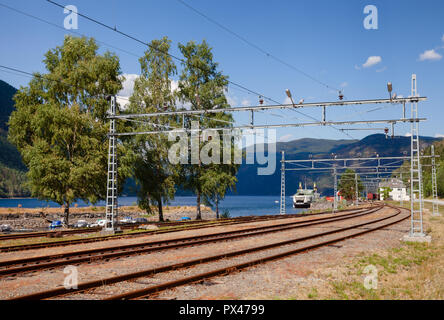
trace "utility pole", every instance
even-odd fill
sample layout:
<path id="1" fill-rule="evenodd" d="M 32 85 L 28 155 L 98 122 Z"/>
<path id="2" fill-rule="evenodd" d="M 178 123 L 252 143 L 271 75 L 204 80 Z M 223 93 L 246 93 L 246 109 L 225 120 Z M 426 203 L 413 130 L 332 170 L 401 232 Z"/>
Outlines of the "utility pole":
<path id="1" fill-rule="evenodd" d="M 432 207 L 433 205 L 433 215 L 435 216 L 440 216 L 437 200 L 438 202 L 437 187 L 436 169 L 435 156 L 434 146 L 432 143 L 431 147 L 432 165 L 432 190 L 433 202 Z"/>
<path id="2" fill-rule="evenodd" d="M 282 157 L 281 164 L 281 188 L 280 207 L 280 213 L 281 215 L 286 214 L 285 194 L 285 153 L 283 150 L 281 153 Z"/>
<path id="3" fill-rule="evenodd" d="M 337 188 L 337 172 L 335 167 L 334 169 L 334 205 L 333 212 L 336 212 L 337 210 L 337 201 L 338 203 L 337 195 L 338 191 Z"/>
<path id="4" fill-rule="evenodd" d="M 411 185 L 411 192 L 410 190 L 411 198 L 410 200 L 411 204 L 411 224 L 409 236 L 404 237 L 408 241 L 421 241 L 424 239 L 427 241 L 423 228 L 423 204 L 422 179 L 420 157 L 419 127 L 418 123 L 412 122 L 411 125 L 411 177 L 410 181 Z M 411 116 L 414 120 L 418 118 L 418 102 L 413 100 L 411 101 Z M 412 86 L 411 97 L 417 97 L 417 87 L 416 74 L 412 74 Z M 415 208 L 416 202 L 419 206 L 419 208 Z"/>
<path id="5" fill-rule="evenodd" d="M 401 193 L 400 200 L 400 205 L 402 208 L 403 204 L 403 199 L 404 195 L 405 194 Z M 403 186 L 403 181 L 402 172 L 400 172 L 400 178 Z"/>
<path id="6" fill-rule="evenodd" d="M 357 173 L 355 173 L 355 198 L 356 196 L 355 204 L 358 205 L 358 199 L 359 193 L 358 188 Z"/>
<path id="7" fill-rule="evenodd" d="M 113 233 L 116 231 L 117 223 L 118 212 L 117 191 L 117 162 L 116 141 L 116 137 L 115 118 L 110 117 L 110 122 L 109 141 L 108 158 L 107 186 L 106 211 L 106 222 L 104 230 L 109 233 Z M 116 115 L 116 100 L 115 96 L 111 96 L 109 113 L 112 117 Z"/>

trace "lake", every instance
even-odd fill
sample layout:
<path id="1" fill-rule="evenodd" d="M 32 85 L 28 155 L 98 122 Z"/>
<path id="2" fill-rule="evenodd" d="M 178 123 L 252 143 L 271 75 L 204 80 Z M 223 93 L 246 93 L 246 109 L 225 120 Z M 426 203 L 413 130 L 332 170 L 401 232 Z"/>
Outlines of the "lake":
<path id="1" fill-rule="evenodd" d="M 220 213 L 224 212 L 224 210 L 228 210 L 233 217 L 238 216 L 260 215 L 273 214 L 279 214 L 279 210 L 280 206 L 279 202 L 280 196 L 228 196 L 220 202 L 219 209 Z M 31 198 L 24 198 L 22 199 L 0 199 L 0 207 L 8 207 L 17 208 L 19 204 L 24 208 L 60 207 L 57 203 L 44 201 Z M 170 202 L 170 206 L 196 206 L 196 196 L 179 196 Z M 137 205 L 137 197 L 119 197 L 118 202 L 120 206 L 128 206 Z M 301 212 L 305 209 L 294 209 L 292 206 L 292 201 L 291 197 L 286 197 L 286 210 L 288 214 Z M 78 207 L 83 207 L 92 205 L 79 200 L 77 203 Z M 104 206 L 106 201 L 101 201 L 96 204 L 96 206 Z"/>

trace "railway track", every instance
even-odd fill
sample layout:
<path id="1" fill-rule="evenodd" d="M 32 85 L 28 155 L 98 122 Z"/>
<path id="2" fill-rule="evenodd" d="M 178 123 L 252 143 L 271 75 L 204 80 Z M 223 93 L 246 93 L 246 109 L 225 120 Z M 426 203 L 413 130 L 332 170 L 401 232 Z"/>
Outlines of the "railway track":
<path id="1" fill-rule="evenodd" d="M 310 226 L 344 220 L 370 214 L 380 209 L 382 207 L 377 207 L 370 209 L 365 209 L 355 212 L 333 217 L 324 217 L 307 220 L 289 222 L 268 226 L 253 227 L 240 230 L 221 232 L 198 236 L 184 237 L 167 240 L 155 241 L 93 249 L 65 253 L 4 261 L 0 261 L 0 276 L 15 275 L 26 272 L 53 268 L 68 265 L 72 265 L 100 260 L 106 260 L 158 251 L 173 249 L 206 244 L 214 242 L 235 240 L 241 238 L 261 235 L 265 234 Z"/>
<path id="2" fill-rule="evenodd" d="M 282 258 L 288 256 L 317 248 L 370 232 L 381 229 L 399 222 L 409 217 L 407 214 L 400 217 L 401 213 L 400 209 L 394 207 L 395 213 L 384 217 L 361 223 L 354 224 L 349 226 L 296 238 L 246 249 L 228 252 L 173 264 L 165 266 L 98 280 L 80 283 L 77 289 L 70 289 L 68 290 L 63 287 L 14 298 L 13 300 L 18 299 L 44 299 L 55 298 L 68 295 L 74 295 L 89 290 L 100 287 L 133 280 L 138 278 L 151 276 L 175 270 L 197 266 L 201 264 L 238 256 L 246 255 L 250 253 L 272 249 L 313 239 L 320 238 L 337 233 L 343 233 L 357 228 L 357 231 L 336 237 L 332 239 L 319 241 L 305 246 L 241 263 L 203 273 L 202 273 L 153 286 L 149 286 L 141 289 L 110 297 L 106 299 L 131 299 L 144 297 L 148 295 L 185 284 L 193 283 L 219 275 L 225 274 L 244 269 L 257 264 Z M 383 225 L 379 223 L 386 221 Z"/>
<path id="3" fill-rule="evenodd" d="M 75 234 L 92 233 L 98 232 L 102 230 L 102 227 L 88 227 L 90 228 L 73 229 L 65 230 L 43 231 L 38 231 L 22 233 L 18 233 L 0 234 L 0 241 L 6 240 L 21 239 L 41 237 L 51 237 L 56 234 L 58 234 L 62 236 Z M 149 225 L 154 225 L 158 227 L 166 227 L 183 226 L 187 226 L 195 224 L 204 224 L 209 222 L 204 221 L 194 220 L 192 221 L 185 221 L 163 222 L 148 222 L 142 224 Z M 136 228 L 143 223 L 136 223 L 134 224 L 128 224 L 118 225 L 122 229 L 131 229 Z M 241 217 L 244 219 L 253 218 L 255 217 Z"/>
<path id="4" fill-rule="evenodd" d="M 28 244 L 7 246 L 0 246 L 0 252 L 4 252 L 19 251 L 69 245 L 80 244 L 125 238 L 144 236 L 154 234 L 168 233 L 189 230 L 199 229 L 225 225 L 239 224 L 253 222 L 301 217 L 322 215 L 331 213 L 331 211 L 327 211 L 318 213 L 305 215 L 298 214 L 255 216 L 232 218 L 216 222 L 212 221 L 207 222 L 199 221 L 195 221 L 192 226 L 185 224 L 174 226 L 176 228 L 171 229 L 142 231 L 130 234 L 122 234 L 102 236 L 93 237 L 82 239 L 63 240 L 51 242 L 44 242 Z M 31 233 L 28 238 L 48 236 L 56 233 L 56 231 L 49 231 L 51 232 Z M 21 237 L 13 238 L 17 235 L 1 235 L 0 240 L 22 239 L 27 237 Z M 355 211 L 358 209 L 348 209 L 340 211 L 343 212 Z M 65 230 L 59 232 L 77 231 L 78 234 L 80 230 Z M 34 234 L 41 234 L 37 236 Z"/>

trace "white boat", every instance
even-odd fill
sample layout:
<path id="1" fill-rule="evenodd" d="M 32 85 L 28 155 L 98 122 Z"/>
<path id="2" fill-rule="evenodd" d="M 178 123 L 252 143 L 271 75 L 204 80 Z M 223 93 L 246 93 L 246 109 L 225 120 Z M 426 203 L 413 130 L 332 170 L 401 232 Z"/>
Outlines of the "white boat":
<path id="1" fill-rule="evenodd" d="M 293 195 L 293 207 L 296 208 L 308 208 L 312 205 L 310 204 L 318 199 L 319 199 L 320 195 L 317 191 L 316 183 L 314 183 L 314 185 L 313 189 L 307 189 L 305 185 L 305 188 L 302 188 L 302 184 L 300 183 L 296 194 Z"/>

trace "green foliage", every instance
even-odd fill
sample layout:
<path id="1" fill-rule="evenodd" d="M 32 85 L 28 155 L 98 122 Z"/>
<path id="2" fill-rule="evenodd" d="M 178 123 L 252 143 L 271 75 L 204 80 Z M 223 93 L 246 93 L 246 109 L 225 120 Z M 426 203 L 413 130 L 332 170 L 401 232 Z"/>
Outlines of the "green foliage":
<path id="1" fill-rule="evenodd" d="M 41 199 L 51 200 L 65 206 L 65 223 L 68 223 L 69 205 L 78 199 L 94 202 L 104 198 L 106 193 L 107 149 L 108 145 L 106 113 L 110 103 L 106 99 L 106 94 L 114 94 L 122 88 L 119 61 L 117 57 L 107 52 L 103 55 L 97 54 L 98 47 L 93 39 L 77 38 L 66 36 L 62 46 L 49 51 L 45 55 L 44 61 L 48 74 L 35 74 L 27 87 L 21 87 L 14 97 L 16 110 L 11 115 L 9 122 L 9 140 L 17 146 L 28 169 L 29 185 L 32 195 Z"/>
<path id="2" fill-rule="evenodd" d="M 355 175 L 355 171 L 351 169 L 347 169 L 341 176 L 341 177 L 338 183 L 338 189 L 340 193 L 345 199 L 350 200 L 355 200 L 356 198 L 356 190 Z M 357 179 L 358 185 L 358 194 L 363 191 L 364 187 L 358 175 Z"/>
<path id="3" fill-rule="evenodd" d="M 126 146 L 134 152 L 133 161 L 133 175 L 140 187 L 138 194 L 140 207 L 152 214 L 152 203 L 158 207 L 160 221 L 163 221 L 162 203 L 173 198 L 175 193 L 175 167 L 168 161 L 168 150 L 171 144 L 168 140 L 168 136 L 163 134 L 155 135 L 138 135 Z M 130 100 L 129 113 L 148 113 L 166 111 L 175 111 L 175 97 L 171 89 L 171 78 L 176 72 L 176 68 L 170 56 L 166 54 L 169 50 L 171 41 L 165 37 L 160 40 L 153 40 L 143 57 L 139 59 L 141 67 L 141 76 L 135 81 L 134 92 Z M 171 117 L 157 117 L 149 121 L 156 124 L 139 123 L 133 126 L 135 131 L 150 131 L 163 129 L 174 124 Z"/>
<path id="4" fill-rule="evenodd" d="M 437 183 L 437 187 L 438 197 L 444 198 L 444 140 L 434 143 L 435 151 L 435 155 L 440 155 L 440 158 L 435 159 L 436 164 L 437 178 L 436 176 Z M 423 168 L 423 173 L 424 193 L 426 197 L 432 197 L 432 174 L 430 165 L 431 165 L 431 158 L 421 160 L 422 165 L 426 165 Z M 429 147 L 424 150 L 424 155 L 431 155 L 431 147 Z"/>
<path id="5" fill-rule="evenodd" d="M 390 194 L 389 193 L 393 191 L 392 189 L 388 187 L 384 187 L 383 189 L 382 187 L 382 191 L 384 200 L 388 200 L 390 198 Z"/>
<path id="6" fill-rule="evenodd" d="M 437 174 L 436 180 L 437 184 L 437 192 L 439 198 L 444 198 L 444 140 L 440 140 L 433 143 L 435 150 L 435 155 L 440 155 L 440 157 L 435 159 L 436 168 Z M 423 188 L 425 197 L 432 197 L 432 181 L 431 158 L 425 158 L 420 161 L 423 166 L 422 174 L 423 180 Z M 409 181 L 410 177 L 410 173 L 404 173 L 410 171 L 410 161 L 405 161 L 399 169 L 394 170 L 392 176 L 400 177 L 401 176 L 400 172 L 404 172 L 402 176 L 402 180 L 407 187 L 411 186 Z M 430 156 L 431 154 L 431 146 L 428 146 L 424 151 L 423 155 Z"/>
<path id="7" fill-rule="evenodd" d="M 30 195 L 29 190 L 26 185 L 26 175 L 24 172 L 6 167 L 0 164 L 0 197 L 25 197 Z"/>
<path id="8" fill-rule="evenodd" d="M 228 209 L 225 209 L 221 215 L 221 218 L 231 218 L 231 215 Z"/>
<path id="9" fill-rule="evenodd" d="M 179 43 L 179 48 L 185 59 L 180 77 L 178 96 L 181 102 L 190 104 L 192 110 L 210 110 L 214 108 L 222 109 L 229 107 L 224 90 L 228 84 L 227 77 L 218 70 L 218 64 L 213 61 L 213 56 L 211 49 L 204 40 L 200 45 L 192 41 L 184 45 Z M 197 196 L 197 219 L 201 219 L 200 202 L 202 196 L 205 203 L 210 204 L 214 202 L 218 207 L 218 201 L 225 196 L 225 191 L 236 183 L 235 177 L 238 166 L 230 164 L 222 164 L 222 152 L 218 155 L 211 150 L 210 156 L 219 157 L 220 164 L 206 164 L 202 162 L 199 155 L 199 164 L 181 165 L 181 177 L 180 184 L 184 189 L 193 191 Z M 223 127 L 229 128 L 233 119 L 231 114 L 219 112 L 197 116 L 191 120 L 198 120 L 200 128 Z M 199 151 L 205 143 L 204 138 L 199 138 Z M 220 146 L 222 146 L 222 139 L 220 139 Z"/>

